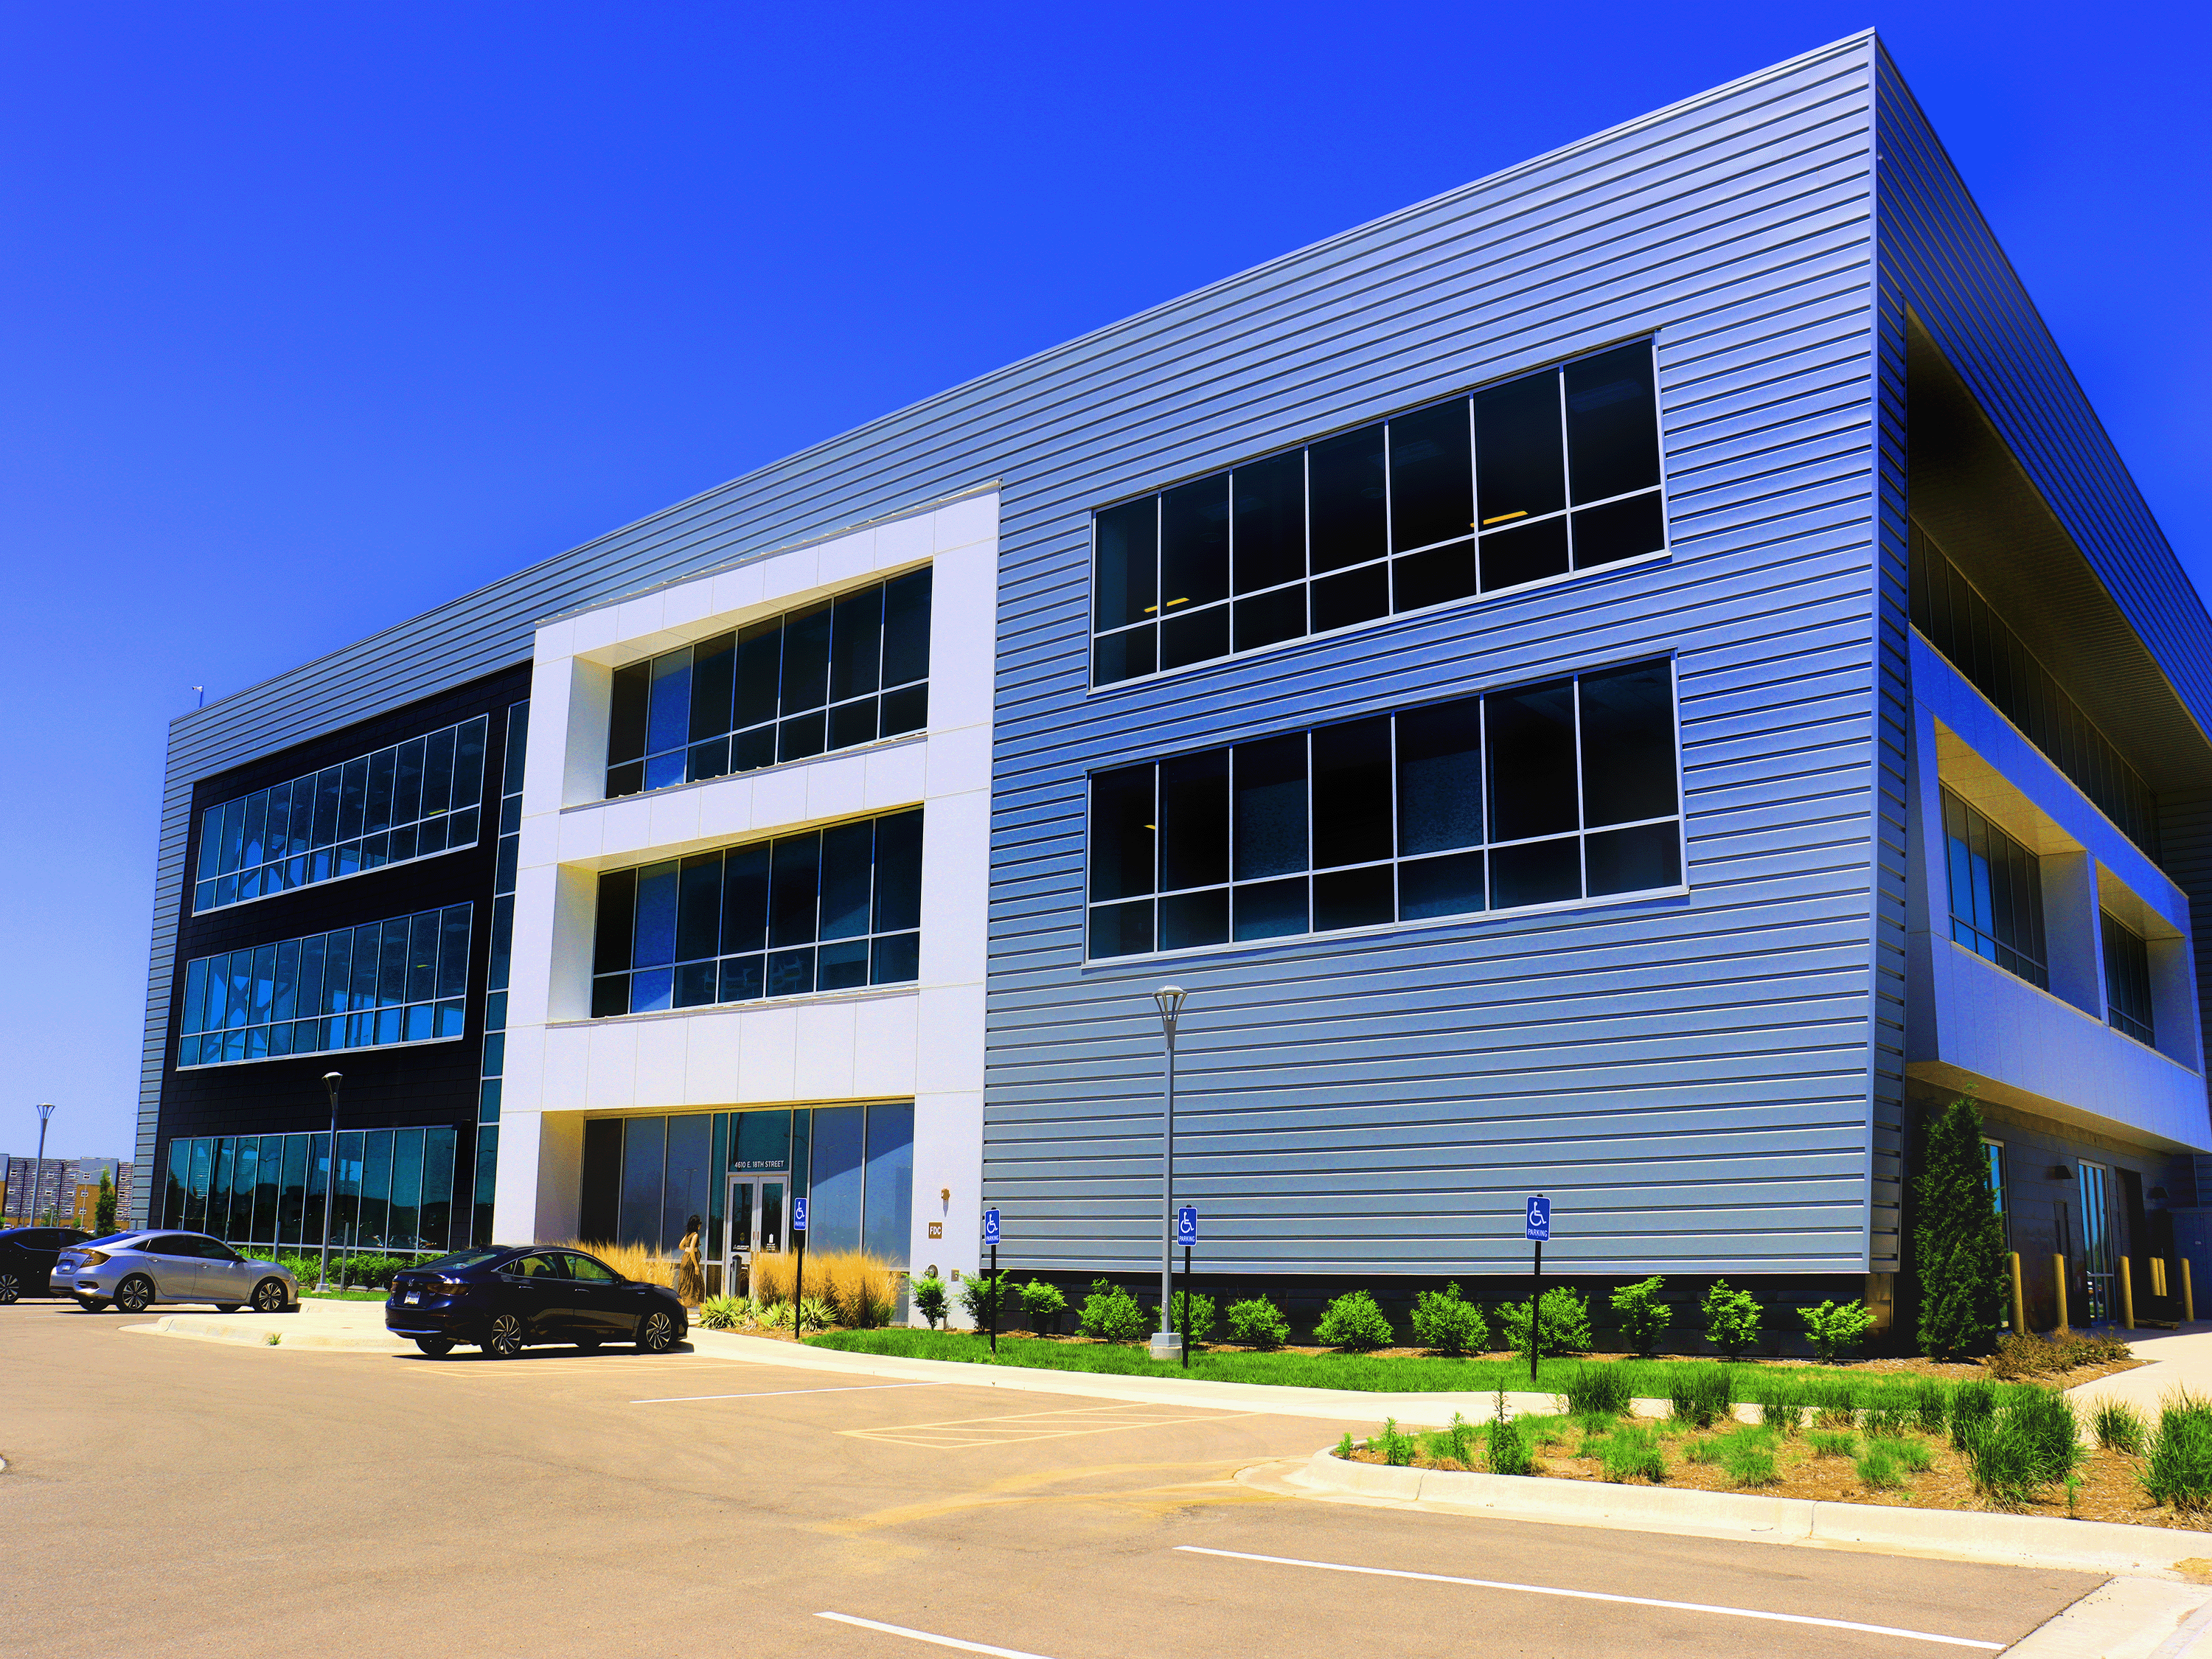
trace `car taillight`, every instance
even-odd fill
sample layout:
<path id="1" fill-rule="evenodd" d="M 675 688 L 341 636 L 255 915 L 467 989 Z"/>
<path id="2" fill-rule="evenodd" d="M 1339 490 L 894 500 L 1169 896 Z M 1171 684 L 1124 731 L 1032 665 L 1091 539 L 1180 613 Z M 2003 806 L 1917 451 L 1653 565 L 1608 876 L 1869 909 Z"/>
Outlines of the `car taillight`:
<path id="1" fill-rule="evenodd" d="M 81 1267 L 91 1267 L 104 1263 L 110 1259 L 107 1253 L 97 1250 L 88 1250 L 82 1253 L 76 1260 Z"/>

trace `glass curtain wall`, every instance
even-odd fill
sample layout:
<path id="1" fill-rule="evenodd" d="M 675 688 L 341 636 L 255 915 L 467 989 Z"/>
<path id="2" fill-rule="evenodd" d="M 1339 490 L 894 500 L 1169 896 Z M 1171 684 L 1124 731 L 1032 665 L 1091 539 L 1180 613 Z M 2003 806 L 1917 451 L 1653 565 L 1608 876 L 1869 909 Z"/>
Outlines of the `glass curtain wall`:
<path id="1" fill-rule="evenodd" d="M 161 1224 L 211 1234 L 244 1249 L 274 1251 L 319 1249 L 323 1237 L 330 1137 L 327 1133 L 176 1139 L 170 1143 Z M 453 1245 L 457 1131 L 448 1126 L 340 1133 L 337 1185 L 331 1212 L 332 1249 L 376 1254 L 442 1252 Z"/>
<path id="2" fill-rule="evenodd" d="M 674 1255 L 690 1214 L 706 1222 L 705 1258 L 723 1254 L 724 1202 L 728 1173 L 787 1174 L 793 1195 L 810 1198 L 810 1252 L 865 1250 L 903 1268 L 908 1263 L 912 1212 L 914 1107 L 899 1103 L 595 1120 L 586 1123 L 580 1213 L 614 1219 L 615 1242 Z"/>
<path id="3" fill-rule="evenodd" d="M 198 913 L 477 844 L 488 716 L 481 716 L 204 810 L 192 901 Z"/>
<path id="4" fill-rule="evenodd" d="M 530 706 L 526 700 L 512 705 L 508 712 L 499 815 L 476 1149 L 471 1236 L 476 1243 L 492 1242 L 506 1021 L 510 978 L 514 902 L 519 855 L 519 834 Z"/>

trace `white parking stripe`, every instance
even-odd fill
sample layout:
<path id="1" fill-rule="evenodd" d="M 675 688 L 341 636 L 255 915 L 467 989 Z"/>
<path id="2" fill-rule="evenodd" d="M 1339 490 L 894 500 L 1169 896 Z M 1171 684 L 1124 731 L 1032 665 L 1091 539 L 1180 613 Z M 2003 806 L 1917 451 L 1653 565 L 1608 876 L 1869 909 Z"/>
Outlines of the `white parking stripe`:
<path id="1" fill-rule="evenodd" d="M 850 1385 L 839 1387 L 671 1397 L 632 1401 L 632 1404 L 671 1403 L 749 1398 L 774 1397 L 836 1392 L 878 1391 L 885 1389 L 957 1386 L 952 1382 L 931 1381 L 882 1385 Z"/>
<path id="2" fill-rule="evenodd" d="M 1044 1659 L 1040 1656 L 1023 1650 L 981 1644 L 832 1612 L 819 1612 L 817 1616 L 855 1626 L 901 1636 L 936 1645 L 977 1654 L 994 1656 L 999 1659 Z"/>
<path id="3" fill-rule="evenodd" d="M 1174 1547 L 1180 1552 L 1270 1564 L 1578 1599 L 1850 1631 L 1998 1652 L 2008 1644 L 1847 1620 L 1522 1583 L 1331 1563 L 1188 1546 Z"/>

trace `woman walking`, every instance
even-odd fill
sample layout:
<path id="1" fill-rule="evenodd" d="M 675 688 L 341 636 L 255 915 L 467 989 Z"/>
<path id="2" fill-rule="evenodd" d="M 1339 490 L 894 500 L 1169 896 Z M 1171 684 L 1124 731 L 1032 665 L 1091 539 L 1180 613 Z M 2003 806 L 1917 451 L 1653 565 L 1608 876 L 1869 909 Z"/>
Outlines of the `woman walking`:
<path id="1" fill-rule="evenodd" d="M 680 1243 L 680 1258 L 677 1271 L 675 1289 L 680 1300 L 687 1306 L 697 1306 L 703 1301 L 705 1294 L 702 1273 L 699 1253 L 701 1228 L 701 1218 L 695 1213 L 687 1219 L 685 1234 Z"/>

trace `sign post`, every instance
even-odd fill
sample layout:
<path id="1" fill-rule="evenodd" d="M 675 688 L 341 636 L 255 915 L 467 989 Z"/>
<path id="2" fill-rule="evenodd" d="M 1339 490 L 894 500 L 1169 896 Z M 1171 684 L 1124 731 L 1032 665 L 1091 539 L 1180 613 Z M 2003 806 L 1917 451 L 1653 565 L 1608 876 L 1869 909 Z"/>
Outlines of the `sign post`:
<path id="1" fill-rule="evenodd" d="M 1532 1387 L 1536 1381 L 1540 1343 L 1540 1283 L 1542 1244 L 1549 1239 L 1551 1206 L 1547 1197 L 1539 1194 L 1528 1198 L 1526 1208 L 1526 1237 L 1534 1247 L 1530 1314 L 1530 1363 Z"/>
<path id="2" fill-rule="evenodd" d="M 990 1264 L 986 1299 L 988 1310 L 988 1328 L 991 1353 L 995 1357 L 997 1330 L 1001 1290 L 998 1274 L 998 1251 L 1000 1236 L 1000 1212 L 995 1208 L 985 1210 L 983 1217 L 983 1238 L 990 1251 Z"/>
<path id="3" fill-rule="evenodd" d="M 790 1231 L 795 1242 L 796 1254 L 793 1303 L 794 1340 L 802 1338 L 801 1306 L 803 1300 L 803 1273 L 806 1237 L 808 1199 L 794 1195 L 791 1201 Z"/>
<path id="4" fill-rule="evenodd" d="M 1189 1313 L 1192 1253 L 1197 1240 L 1197 1212 L 1194 1206 L 1184 1206 L 1176 1211 L 1176 1239 L 1184 1249 L 1182 1316 L 1181 1325 L 1182 1338 L 1182 1364 L 1186 1370 L 1189 1369 L 1192 1337 Z"/>

